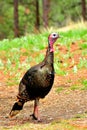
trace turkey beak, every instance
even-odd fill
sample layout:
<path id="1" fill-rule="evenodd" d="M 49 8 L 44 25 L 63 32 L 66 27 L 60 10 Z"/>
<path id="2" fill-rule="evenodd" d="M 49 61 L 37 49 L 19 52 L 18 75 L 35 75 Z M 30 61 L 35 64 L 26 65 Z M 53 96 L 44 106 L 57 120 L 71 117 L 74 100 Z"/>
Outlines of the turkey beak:
<path id="1" fill-rule="evenodd" d="M 61 38 L 61 36 L 59 34 L 57 38 Z"/>
<path id="2" fill-rule="evenodd" d="M 58 34 L 57 33 L 56 38 L 60 38 L 62 37 Z"/>

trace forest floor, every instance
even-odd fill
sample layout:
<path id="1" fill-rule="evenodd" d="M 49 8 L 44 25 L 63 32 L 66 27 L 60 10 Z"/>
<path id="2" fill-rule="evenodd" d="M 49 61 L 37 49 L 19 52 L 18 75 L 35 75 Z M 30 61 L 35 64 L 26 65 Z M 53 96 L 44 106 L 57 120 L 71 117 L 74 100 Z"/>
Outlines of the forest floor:
<path id="1" fill-rule="evenodd" d="M 70 72 L 68 75 L 64 76 L 56 75 L 53 87 L 49 94 L 43 99 L 40 100 L 40 107 L 39 105 L 40 114 L 42 121 L 38 124 L 43 124 L 40 127 L 40 130 L 41 128 L 46 126 L 50 123 L 55 121 L 56 122 L 63 120 L 68 120 L 68 123 L 72 126 L 76 127 L 76 130 L 82 129 L 82 130 L 87 129 L 87 114 L 86 116 L 87 110 L 87 90 L 83 90 L 76 88 L 76 90 L 73 86 L 73 89 L 71 86 L 79 84 L 80 79 L 87 79 L 87 69 L 85 68 L 81 68 L 83 69 L 79 69 L 76 73 Z M 8 118 L 8 115 L 11 109 L 13 104 L 16 100 L 16 96 L 18 91 L 18 86 L 8 86 L 5 84 L 7 77 L 6 78 L 2 70 L 0 76 L 0 118 L 0 125 L 2 129 L 8 128 L 8 129 L 12 128 L 17 125 L 19 125 L 19 126 L 29 122 L 34 124 L 36 125 L 34 127 L 32 124 L 32 129 L 30 130 L 34 130 L 39 129 L 39 126 L 35 124 L 37 124 L 39 123 L 35 121 L 31 119 L 30 114 L 32 114 L 33 108 L 33 102 L 27 102 L 24 107 L 22 111 L 15 117 L 14 117 L 11 119 Z M 80 53 L 81 49 L 80 51 L 78 48 L 77 44 L 73 44 L 71 50 L 72 51 L 74 51 L 74 56 L 75 64 L 74 65 L 78 63 L 78 59 L 81 57 Z M 61 51 L 61 52 L 65 53 L 65 52 L 64 48 L 59 47 Z M 77 51 L 79 50 L 79 52 L 78 56 L 75 52 Z M 68 62 L 71 62 L 72 59 L 68 59 Z M 72 66 L 71 66 L 67 69 L 72 69 Z M 74 120 L 69 120 L 73 118 L 77 118 Z"/>

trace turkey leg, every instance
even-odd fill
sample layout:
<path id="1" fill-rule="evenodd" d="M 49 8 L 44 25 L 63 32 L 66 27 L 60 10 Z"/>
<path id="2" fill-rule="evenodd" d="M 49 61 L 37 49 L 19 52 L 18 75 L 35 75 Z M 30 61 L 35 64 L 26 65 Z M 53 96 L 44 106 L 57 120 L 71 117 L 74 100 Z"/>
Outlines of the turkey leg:
<path id="1" fill-rule="evenodd" d="M 36 98 L 34 104 L 34 110 L 32 115 L 30 115 L 34 118 L 33 119 L 40 121 L 39 112 L 38 108 L 39 104 L 39 100 L 40 99 Z"/>

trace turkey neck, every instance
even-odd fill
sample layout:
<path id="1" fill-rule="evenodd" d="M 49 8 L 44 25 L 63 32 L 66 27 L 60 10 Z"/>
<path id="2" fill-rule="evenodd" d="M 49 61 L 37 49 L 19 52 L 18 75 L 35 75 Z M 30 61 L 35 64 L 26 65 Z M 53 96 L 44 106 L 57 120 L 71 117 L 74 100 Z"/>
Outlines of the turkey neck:
<path id="1" fill-rule="evenodd" d="M 54 54 L 53 47 L 52 49 L 48 40 L 48 47 L 46 53 L 45 59 L 44 60 L 46 64 L 53 65 L 54 61 Z M 52 50 L 52 51 L 51 52 L 51 50 Z"/>

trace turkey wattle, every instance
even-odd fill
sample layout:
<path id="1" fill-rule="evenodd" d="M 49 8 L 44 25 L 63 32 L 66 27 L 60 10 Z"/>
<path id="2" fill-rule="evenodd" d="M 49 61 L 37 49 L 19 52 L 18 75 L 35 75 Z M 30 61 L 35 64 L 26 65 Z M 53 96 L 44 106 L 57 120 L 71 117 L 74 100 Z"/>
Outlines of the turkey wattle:
<path id="1" fill-rule="evenodd" d="M 54 52 L 53 45 L 59 37 L 60 36 L 56 33 L 53 33 L 49 35 L 48 40 L 48 46 L 45 58 L 44 59 L 42 62 L 30 68 L 24 75 L 21 81 L 20 82 L 19 87 L 19 91 L 17 97 L 18 101 L 16 102 L 15 102 L 9 115 L 11 116 L 9 117 L 12 117 L 19 113 L 20 110 L 22 110 L 24 103 L 31 100 L 34 100 L 34 110 L 32 115 L 34 119 L 39 120 L 40 120 L 39 114 L 38 111 L 39 99 L 42 98 L 43 98 L 48 94 L 52 87 L 54 80 Z"/>

